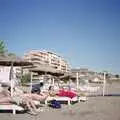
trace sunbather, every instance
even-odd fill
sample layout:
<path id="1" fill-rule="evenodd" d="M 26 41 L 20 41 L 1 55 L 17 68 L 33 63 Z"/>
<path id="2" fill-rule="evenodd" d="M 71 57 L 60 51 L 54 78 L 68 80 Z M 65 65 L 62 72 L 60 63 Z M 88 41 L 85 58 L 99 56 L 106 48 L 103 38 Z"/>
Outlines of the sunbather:
<path id="1" fill-rule="evenodd" d="M 29 110 L 30 110 L 32 114 L 36 114 L 37 110 L 38 111 L 35 104 L 34 104 L 33 100 L 41 101 L 42 100 L 46 99 L 47 95 L 44 94 L 44 95 L 33 94 L 29 93 L 24 93 L 20 90 L 16 88 L 14 88 L 13 96 L 10 96 L 10 92 L 8 91 L 2 90 L 0 96 L 1 94 L 0 104 L 9 104 L 13 102 L 17 103 L 18 104 L 22 104 L 26 105 Z"/>
<path id="2" fill-rule="evenodd" d="M 58 91 L 56 91 L 54 90 L 54 86 L 50 86 L 49 88 L 49 92 L 50 96 L 55 96 L 55 95 L 63 97 L 67 97 L 72 98 L 78 95 L 77 94 L 77 93 L 73 91 L 69 90 L 71 89 L 64 90 L 66 89 L 62 88 Z"/>

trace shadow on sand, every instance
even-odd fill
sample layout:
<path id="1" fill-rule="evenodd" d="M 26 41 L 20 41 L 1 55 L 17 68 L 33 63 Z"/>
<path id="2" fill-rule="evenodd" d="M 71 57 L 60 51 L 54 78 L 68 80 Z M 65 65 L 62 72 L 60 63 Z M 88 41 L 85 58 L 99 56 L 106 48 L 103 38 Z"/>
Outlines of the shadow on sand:
<path id="1" fill-rule="evenodd" d="M 14 111 L 10 110 L 0 110 L 0 113 L 12 113 Z M 16 114 L 23 114 L 27 111 L 16 111 Z"/>
<path id="2" fill-rule="evenodd" d="M 117 93 L 112 94 L 114 93 L 110 94 L 105 94 L 104 96 L 111 97 L 109 96 L 114 97 L 120 97 L 120 93 L 115 94 Z M 104 95 L 102 94 L 98 94 L 96 95 L 89 95 L 89 97 L 93 97 L 102 96 Z"/>

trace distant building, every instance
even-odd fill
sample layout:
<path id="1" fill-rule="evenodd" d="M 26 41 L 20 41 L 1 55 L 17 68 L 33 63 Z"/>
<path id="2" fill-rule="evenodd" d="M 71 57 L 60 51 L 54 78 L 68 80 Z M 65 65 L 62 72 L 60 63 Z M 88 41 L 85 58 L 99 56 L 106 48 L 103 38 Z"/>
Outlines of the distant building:
<path id="1" fill-rule="evenodd" d="M 103 75 L 96 72 L 90 70 L 86 68 L 81 68 L 77 69 L 71 69 L 71 72 L 74 79 L 76 79 L 76 75 L 77 75 L 76 73 L 78 73 L 78 75 L 79 78 L 83 78 L 87 79 L 92 82 L 102 82 L 103 80 Z"/>
<path id="2" fill-rule="evenodd" d="M 74 74 L 78 73 L 80 75 L 87 75 L 88 71 L 88 69 L 86 68 L 79 68 L 75 69 L 71 69 L 71 72 Z"/>
<path id="3" fill-rule="evenodd" d="M 32 63 L 36 65 L 43 64 L 47 64 L 54 68 L 54 69 L 59 70 L 63 72 L 69 72 L 70 70 L 70 68 L 68 62 L 62 57 L 53 52 L 42 50 L 44 51 L 36 50 L 32 50 L 28 51 L 26 54 L 25 52 L 24 59 L 25 59 L 29 61 L 34 62 Z"/>

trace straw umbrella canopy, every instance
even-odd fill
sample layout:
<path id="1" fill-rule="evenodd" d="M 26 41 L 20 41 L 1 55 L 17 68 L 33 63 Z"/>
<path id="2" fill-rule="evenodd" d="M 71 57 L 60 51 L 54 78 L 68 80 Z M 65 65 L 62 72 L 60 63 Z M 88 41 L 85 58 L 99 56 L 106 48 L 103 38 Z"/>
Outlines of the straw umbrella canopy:
<path id="1" fill-rule="evenodd" d="M 21 58 L 16 56 L 0 55 L 0 66 L 11 66 L 10 73 L 10 77 L 9 78 L 11 81 L 11 97 L 13 93 L 13 82 L 15 82 L 11 79 L 13 79 L 13 66 L 25 66 L 32 65 L 32 63 L 24 60 L 24 59 Z"/>
<path id="2" fill-rule="evenodd" d="M 49 74 L 54 76 L 58 76 L 63 75 L 63 73 L 57 70 L 56 70 L 50 66 L 46 64 L 41 64 L 38 66 L 24 67 L 24 68 L 29 70 L 31 73 L 31 90 L 32 88 L 32 75 L 33 77 L 32 72 L 36 72 L 40 75 L 41 75 L 45 74 L 43 75 Z M 54 82 L 54 77 L 53 79 L 53 84 Z"/>
<path id="3" fill-rule="evenodd" d="M 59 77 L 59 79 L 62 79 L 60 80 L 65 79 L 70 79 L 72 77 L 72 73 L 70 72 L 66 72 L 68 73 L 64 73 L 64 75 Z"/>
<path id="4" fill-rule="evenodd" d="M 57 70 L 56 70 L 50 66 L 48 65 L 42 65 L 41 63 L 41 65 L 34 67 L 28 68 L 30 71 L 39 73 L 40 74 L 46 74 L 44 73 L 56 76 L 63 75 L 65 75 L 63 73 Z"/>
<path id="5" fill-rule="evenodd" d="M 25 60 L 17 56 L 12 56 L 4 55 L 0 55 L 0 66 L 12 66 L 10 65 L 15 66 L 27 66 L 32 65 L 32 63 Z"/>
<path id="6" fill-rule="evenodd" d="M 32 63 L 25 60 L 17 56 L 12 56 L 4 55 L 0 55 L 0 66 L 11 66 L 10 73 L 10 77 L 9 78 L 11 81 L 12 77 L 13 66 L 25 66 L 34 65 Z"/>

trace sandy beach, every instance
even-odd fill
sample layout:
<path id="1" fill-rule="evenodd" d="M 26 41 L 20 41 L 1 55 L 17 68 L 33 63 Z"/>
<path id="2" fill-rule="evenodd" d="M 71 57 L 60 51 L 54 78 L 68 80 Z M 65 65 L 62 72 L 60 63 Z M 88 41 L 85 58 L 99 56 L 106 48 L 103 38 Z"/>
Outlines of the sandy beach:
<path id="1" fill-rule="evenodd" d="M 89 97 L 87 102 L 83 102 L 77 103 L 73 105 L 69 106 L 65 105 L 63 105 L 61 109 L 54 109 L 47 107 L 42 107 L 43 109 L 44 110 L 37 115 L 38 116 L 33 116 L 26 113 L 21 113 L 14 115 L 13 114 L 8 112 L 9 113 L 4 112 L 6 113 L 1 112 L 0 115 L 0 120 L 23 120 L 27 119 L 32 120 L 63 120 L 61 119 L 66 120 L 120 120 L 120 83 L 115 83 L 107 85 L 107 89 L 106 90 L 107 94 L 110 94 L 110 96 L 108 96 L 102 97 L 104 96 Z"/>

